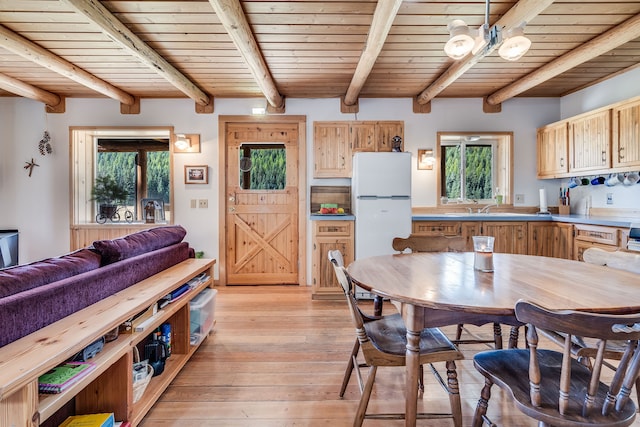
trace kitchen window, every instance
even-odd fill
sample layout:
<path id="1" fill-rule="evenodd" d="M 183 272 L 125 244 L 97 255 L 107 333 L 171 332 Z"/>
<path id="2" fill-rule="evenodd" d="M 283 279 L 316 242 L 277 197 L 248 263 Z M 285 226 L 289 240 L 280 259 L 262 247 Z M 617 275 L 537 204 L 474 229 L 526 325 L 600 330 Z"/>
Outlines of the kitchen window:
<path id="1" fill-rule="evenodd" d="M 512 171 L 511 172 L 512 138 L 512 133 L 480 133 L 476 134 L 460 133 L 438 133 L 439 173 L 438 198 L 442 204 L 457 203 L 476 203 L 485 204 L 494 203 L 497 195 L 503 195 L 503 203 L 511 203 Z"/>

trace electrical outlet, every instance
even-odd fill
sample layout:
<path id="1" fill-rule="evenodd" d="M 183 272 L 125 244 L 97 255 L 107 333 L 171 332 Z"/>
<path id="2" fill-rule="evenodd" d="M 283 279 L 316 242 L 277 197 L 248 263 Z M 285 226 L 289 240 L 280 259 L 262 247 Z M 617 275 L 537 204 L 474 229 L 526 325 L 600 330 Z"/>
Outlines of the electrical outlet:
<path id="1" fill-rule="evenodd" d="M 199 199 L 198 202 L 198 207 L 201 208 L 208 208 L 208 199 Z"/>
<path id="2" fill-rule="evenodd" d="M 516 194 L 515 197 L 515 203 L 518 204 L 524 204 L 524 198 L 525 200 L 524 194 Z"/>
<path id="3" fill-rule="evenodd" d="M 190 202 L 190 208 L 195 209 L 193 208 L 197 208 L 197 200 L 195 199 L 191 199 Z"/>
<path id="4" fill-rule="evenodd" d="M 614 194 L 610 193 L 605 194 L 607 195 L 606 204 L 611 205 L 613 204 L 613 195 Z"/>

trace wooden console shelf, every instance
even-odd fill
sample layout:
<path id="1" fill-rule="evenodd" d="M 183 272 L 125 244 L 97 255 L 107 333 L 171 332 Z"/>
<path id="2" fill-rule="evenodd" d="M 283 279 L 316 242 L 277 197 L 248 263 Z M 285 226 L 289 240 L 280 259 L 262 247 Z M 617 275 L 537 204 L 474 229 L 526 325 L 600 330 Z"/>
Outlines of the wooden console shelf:
<path id="1" fill-rule="evenodd" d="M 74 398 L 76 413 L 113 412 L 117 420 L 129 420 L 134 427 L 139 423 L 200 345 L 191 346 L 190 341 L 190 320 L 189 301 L 205 288 L 213 286 L 213 266 L 216 260 L 198 259 L 189 259 L 159 273 L 19 340 L 0 348 L 0 426 L 37 426 Z M 37 380 L 40 375 L 72 357 L 85 347 L 136 314 L 156 303 L 159 299 L 202 272 L 207 272 L 210 279 L 198 285 L 182 298 L 164 308 L 145 332 L 121 333 L 116 340 L 105 344 L 103 350 L 90 360 L 96 364 L 96 369 L 73 386 L 59 394 L 38 394 Z M 142 398 L 133 404 L 133 386 L 132 381 L 133 347 L 141 342 L 156 328 L 167 321 L 172 325 L 172 352 L 166 363 L 164 372 L 151 380 Z"/>

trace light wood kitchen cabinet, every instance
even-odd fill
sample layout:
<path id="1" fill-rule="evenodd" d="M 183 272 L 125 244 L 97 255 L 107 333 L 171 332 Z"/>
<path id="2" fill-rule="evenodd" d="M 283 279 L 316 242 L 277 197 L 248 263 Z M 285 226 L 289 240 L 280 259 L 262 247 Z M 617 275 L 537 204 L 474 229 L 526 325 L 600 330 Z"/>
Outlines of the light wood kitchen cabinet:
<path id="1" fill-rule="evenodd" d="M 573 225 L 565 223 L 545 222 L 528 222 L 528 254 L 531 255 L 554 257 L 566 259 L 572 259 L 573 245 Z"/>
<path id="2" fill-rule="evenodd" d="M 416 235 L 431 236 L 461 236 L 461 223 L 456 221 L 412 221 L 412 234 Z"/>
<path id="3" fill-rule="evenodd" d="M 624 103 L 613 108 L 612 113 L 612 149 L 612 167 L 617 168 L 640 168 L 640 99 L 635 101 Z"/>
<path id="4" fill-rule="evenodd" d="M 365 151 L 372 152 L 377 151 L 376 146 L 375 124 L 372 122 L 350 122 L 350 129 L 349 133 L 351 146 L 353 152 Z"/>
<path id="5" fill-rule="evenodd" d="M 583 261 L 583 252 L 590 247 L 596 247 L 610 251 L 615 251 L 622 248 L 626 248 L 626 240 L 628 236 L 627 230 L 622 230 L 616 227 L 576 224 L 574 227 L 575 231 L 574 240 L 574 259 Z"/>
<path id="6" fill-rule="evenodd" d="M 611 167 L 611 110 L 607 109 L 574 118 L 568 120 L 569 132 L 569 173 L 578 173 L 602 170 Z"/>
<path id="7" fill-rule="evenodd" d="M 566 121 L 548 125 L 537 130 L 537 178 L 552 178 L 566 176 L 568 172 L 568 125 Z"/>
<path id="8" fill-rule="evenodd" d="M 313 143 L 314 159 L 314 178 L 347 178 L 351 177 L 352 162 L 352 152 L 350 144 L 349 135 L 350 130 L 348 122 L 314 122 L 314 139 Z"/>
<path id="9" fill-rule="evenodd" d="M 400 136 L 403 142 L 401 146 L 402 151 L 404 144 L 404 132 L 403 134 L 404 125 L 404 121 L 361 121 L 357 122 L 351 122 L 351 144 L 353 152 L 359 152 L 363 151 L 374 152 L 388 152 L 392 151 L 392 141 L 395 136 Z"/>
<path id="10" fill-rule="evenodd" d="M 328 259 L 328 250 L 340 250 L 343 254 L 345 266 L 354 260 L 354 221 L 330 220 L 318 220 L 313 222 L 312 284 L 313 299 L 341 299 L 345 297 L 342 289 L 335 276 L 334 270 Z"/>
<path id="11" fill-rule="evenodd" d="M 472 251 L 473 247 L 472 236 L 482 235 L 487 236 L 492 236 L 495 238 L 494 245 L 494 253 L 527 254 L 527 241 L 528 227 L 527 222 L 497 221 L 488 221 L 484 222 L 474 221 L 468 221 L 461 224 L 462 235 L 465 239 L 467 246 L 467 250 Z"/>

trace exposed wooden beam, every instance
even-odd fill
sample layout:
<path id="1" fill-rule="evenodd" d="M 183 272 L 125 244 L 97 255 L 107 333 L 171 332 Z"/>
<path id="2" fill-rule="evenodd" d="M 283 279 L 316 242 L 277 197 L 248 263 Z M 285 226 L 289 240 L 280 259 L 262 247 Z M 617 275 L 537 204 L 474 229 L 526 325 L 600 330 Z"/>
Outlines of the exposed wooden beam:
<path id="1" fill-rule="evenodd" d="M 403 0 L 378 0 L 364 50 L 361 55 L 354 74 L 343 101 L 346 107 L 356 104 L 359 95 L 381 51 L 400 6 Z"/>
<path id="2" fill-rule="evenodd" d="M 134 96 L 104 81 L 34 43 L 15 33 L 0 24 L 0 46 L 35 63 L 55 72 L 107 96 L 117 100 L 124 104 L 130 105 L 135 102 Z"/>
<path id="3" fill-rule="evenodd" d="M 470 53 L 464 58 L 455 62 L 417 97 L 417 103 L 422 104 L 426 103 L 434 98 L 446 88 L 486 56 L 492 53 L 499 46 L 492 46 L 494 47 L 481 50 L 474 55 Z M 495 23 L 496 27 L 506 30 L 520 25 L 524 22 L 528 22 L 547 8 L 552 4 L 554 0 L 519 0 L 516 4 Z"/>
<path id="4" fill-rule="evenodd" d="M 133 55 L 141 62 L 161 76 L 198 104 L 203 105 L 212 104 L 213 100 L 194 83 L 174 67 L 130 30 L 121 22 L 97 0 L 60 0 L 65 3 L 100 27 L 105 34 Z"/>
<path id="5" fill-rule="evenodd" d="M 256 82 L 270 105 L 278 110 L 284 108 L 284 97 L 279 93 L 270 71 L 259 48 L 246 18 L 239 0 L 209 0 L 216 14 L 242 56 L 249 68 Z"/>
<path id="6" fill-rule="evenodd" d="M 599 56 L 623 44 L 640 37 L 640 13 L 617 26 L 585 43 L 562 56 L 544 65 L 526 76 L 495 92 L 487 97 L 487 103 L 494 105 L 500 103 L 542 83 L 575 67 Z"/>
<path id="7" fill-rule="evenodd" d="M 20 96 L 38 101 L 52 107 L 56 107 L 63 101 L 63 97 L 32 85 L 4 74 L 0 73 L 0 88 Z"/>

